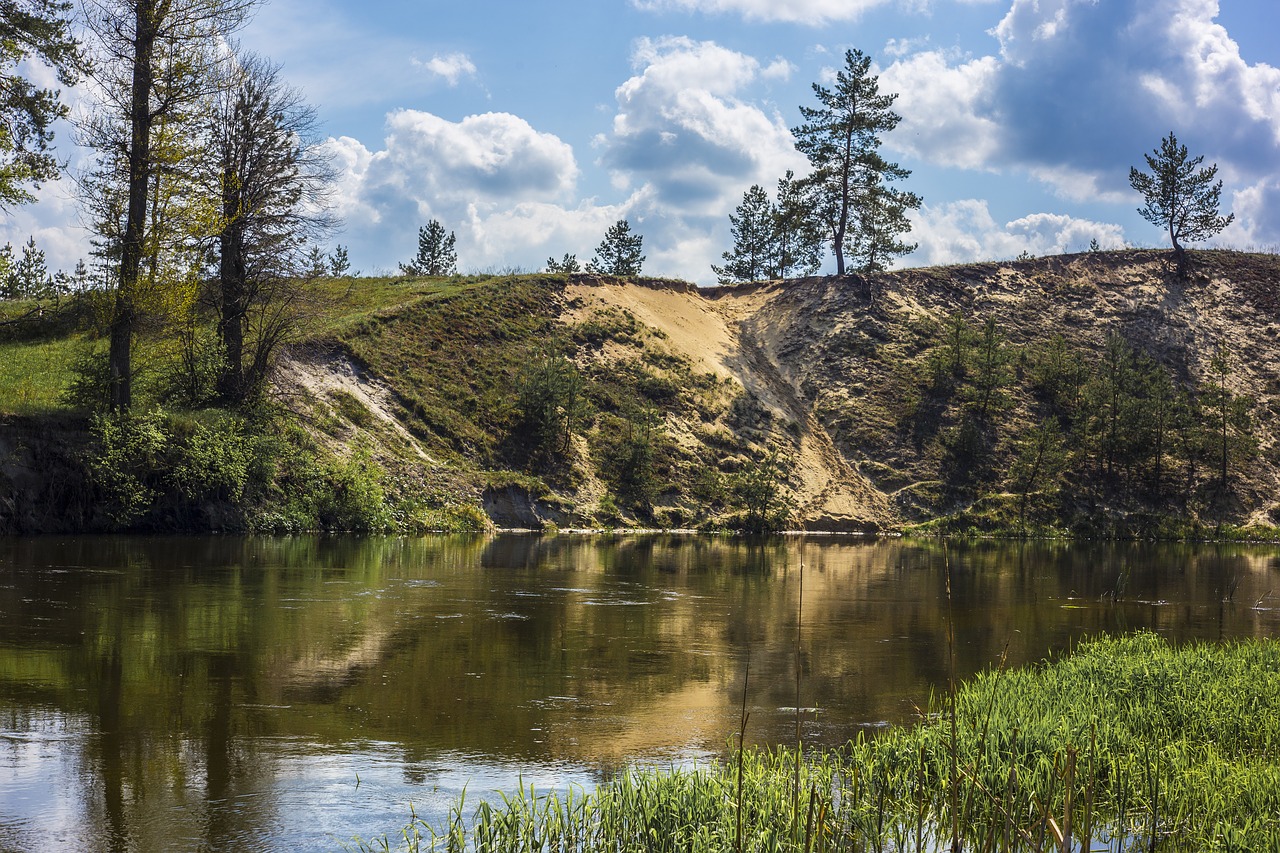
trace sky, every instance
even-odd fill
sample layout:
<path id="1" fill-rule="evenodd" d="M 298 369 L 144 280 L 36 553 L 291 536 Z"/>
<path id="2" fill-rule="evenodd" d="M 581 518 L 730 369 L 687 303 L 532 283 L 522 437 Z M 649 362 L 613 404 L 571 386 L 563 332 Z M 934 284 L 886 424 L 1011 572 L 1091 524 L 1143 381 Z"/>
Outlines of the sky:
<path id="1" fill-rule="evenodd" d="M 816 106 L 811 84 L 830 82 L 851 47 L 871 55 L 882 93 L 896 93 L 901 124 L 883 137 L 882 153 L 913 172 L 900 186 L 923 197 L 909 239 L 920 245 L 899 267 L 1083 251 L 1093 239 L 1103 247 L 1163 245 L 1163 233 L 1140 217 L 1127 173 L 1170 132 L 1220 170 L 1223 209 L 1236 219 L 1212 244 L 1277 252 L 1280 238 L 1280 0 L 691 0 L 268 0 L 238 37 L 243 47 L 272 59 L 318 113 L 321 144 L 338 170 L 333 205 L 344 226 L 324 246 L 346 245 L 353 268 L 367 274 L 392 272 L 415 254 L 418 228 L 434 218 L 455 233 L 462 272 L 534 271 L 569 252 L 589 261 L 608 226 L 624 217 L 644 239 L 644 273 L 714 284 L 711 266 L 732 243 L 729 217 L 752 183 L 773 190 L 786 170 L 807 171 L 789 130 L 800 123 L 799 105 Z M 33 234 L 54 267 L 70 269 L 88 248 L 67 180 L 42 188 L 39 203 L 1 214 L 0 239 L 17 245 Z M 58 134 L 59 153 L 74 168 L 88 156 Z"/>

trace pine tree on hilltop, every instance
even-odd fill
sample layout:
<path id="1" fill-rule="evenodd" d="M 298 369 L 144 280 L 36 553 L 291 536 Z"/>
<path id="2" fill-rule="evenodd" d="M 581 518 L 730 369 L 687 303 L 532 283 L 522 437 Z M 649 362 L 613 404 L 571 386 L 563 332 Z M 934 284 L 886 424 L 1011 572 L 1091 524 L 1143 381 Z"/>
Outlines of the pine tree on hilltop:
<path id="1" fill-rule="evenodd" d="M 1150 174 L 1131 168 L 1129 178 L 1131 187 L 1143 195 L 1145 203 L 1138 211 L 1149 223 L 1167 230 L 1180 270 L 1185 269 L 1185 250 L 1180 241 L 1196 242 L 1207 239 L 1219 232 L 1234 220 L 1234 214 L 1219 216 L 1219 210 L 1222 181 L 1213 182 L 1217 172 L 1217 164 L 1197 170 L 1203 159 L 1203 155 L 1188 159 L 1188 148 L 1178 142 L 1172 130 L 1152 154 L 1144 154 Z"/>
<path id="2" fill-rule="evenodd" d="M 607 230 L 603 240 L 596 250 L 596 255 L 587 266 L 588 272 L 621 277 L 639 276 L 645 257 L 641 254 L 642 236 L 638 234 L 632 234 L 628 220 L 624 219 L 617 222 Z"/>
<path id="3" fill-rule="evenodd" d="M 757 281 L 768 278 L 773 270 L 776 253 L 775 226 L 776 210 L 766 191 L 760 185 L 753 185 L 743 196 L 742 202 L 730 217 L 731 230 L 734 240 L 732 249 L 723 253 L 724 266 L 711 266 L 721 284 Z"/>
<path id="4" fill-rule="evenodd" d="M 457 274 L 456 237 L 452 231 L 446 235 L 443 225 L 437 220 L 433 219 L 427 225 L 420 228 L 418 240 L 418 253 L 414 260 L 407 264 L 401 263 L 399 267 L 403 275 L 416 276 L 447 276 Z"/>
<path id="5" fill-rule="evenodd" d="M 833 90 L 813 83 L 820 108 L 799 107 L 806 124 L 793 128 L 797 149 L 807 156 L 814 170 L 805 181 L 836 257 L 837 274 L 845 274 L 847 250 L 865 271 L 883 268 L 882 260 L 910 252 L 915 246 L 900 242 L 896 236 L 911 229 L 904 211 L 920 207 L 920 197 L 888 188 L 888 183 L 908 177 L 911 172 L 884 159 L 878 152 L 881 134 L 893 130 L 902 118 L 891 109 L 897 94 L 880 95 L 878 77 L 870 74 L 871 58 L 860 51 L 847 50 L 845 68 L 838 72 Z"/>

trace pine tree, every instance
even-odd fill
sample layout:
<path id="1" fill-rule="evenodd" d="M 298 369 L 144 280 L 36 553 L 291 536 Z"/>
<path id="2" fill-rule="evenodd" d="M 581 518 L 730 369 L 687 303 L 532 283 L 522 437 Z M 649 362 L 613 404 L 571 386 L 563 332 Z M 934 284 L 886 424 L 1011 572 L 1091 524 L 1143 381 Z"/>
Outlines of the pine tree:
<path id="1" fill-rule="evenodd" d="M 328 259 L 329 273 L 336 278 L 341 278 L 346 276 L 350 273 L 351 267 L 349 260 L 347 249 L 338 243 Z"/>
<path id="2" fill-rule="evenodd" d="M 821 267 L 823 239 L 822 228 L 813 215 L 813 205 L 803 182 L 795 180 L 793 171 L 789 170 L 778 183 L 773 225 L 774 251 L 771 275 L 778 278 L 812 275 Z"/>
<path id="3" fill-rule="evenodd" d="M 645 257 L 641 254 L 642 242 L 642 235 L 632 234 L 628 220 L 624 219 L 617 222 L 607 230 L 601 244 L 597 247 L 595 257 L 586 265 L 589 272 L 620 277 L 639 276 Z"/>
<path id="4" fill-rule="evenodd" d="M 1219 216 L 1219 210 L 1222 181 L 1214 182 L 1218 166 L 1198 168 L 1203 161 L 1203 155 L 1188 159 L 1189 152 L 1185 145 L 1180 145 L 1172 131 L 1152 154 L 1143 155 L 1151 174 L 1131 168 L 1129 178 L 1131 187 L 1143 195 L 1145 203 L 1138 211 L 1150 224 L 1166 229 L 1180 269 L 1185 270 L 1185 250 L 1180 241 L 1195 242 L 1205 240 L 1219 232 L 1234 220 L 1234 214 Z"/>
<path id="5" fill-rule="evenodd" d="M 47 268 L 45 252 L 37 247 L 32 235 L 23 246 L 22 254 L 13 265 L 12 274 L 14 289 L 13 298 L 41 299 L 51 294 L 52 279 Z"/>
<path id="6" fill-rule="evenodd" d="M 557 261 L 554 257 L 549 257 L 546 263 L 546 272 L 554 274 L 573 274 L 581 271 L 581 265 L 575 255 L 566 253 L 561 260 Z"/>
<path id="7" fill-rule="evenodd" d="M 57 179 L 59 171 L 57 161 L 50 149 L 53 138 L 51 123 L 69 113 L 57 90 L 37 87 L 23 76 L 24 66 L 34 60 L 53 68 L 61 85 L 70 86 L 75 84 L 83 65 L 83 56 L 71 30 L 71 3 L 64 0 L 0 0 L 0 209 L 33 201 L 34 197 L 24 185 L 38 186 L 41 181 Z"/>
<path id="8" fill-rule="evenodd" d="M 812 84 L 820 108 L 800 107 L 805 124 L 793 129 L 798 150 L 807 156 L 814 169 L 805 182 L 812 190 L 818 216 L 823 223 L 836 258 L 838 275 L 846 272 L 845 250 L 851 246 L 863 269 L 875 269 L 883 257 L 904 254 L 912 248 L 896 241 L 896 235 L 911 229 L 904 210 L 918 207 L 921 199 L 910 193 L 893 193 L 886 189 L 888 182 L 906 178 L 911 172 L 879 156 L 880 135 L 894 129 L 902 118 L 891 109 L 897 94 L 880 95 L 878 77 L 870 74 L 871 58 L 857 50 L 847 50 L 845 68 L 838 72 L 834 89 Z"/>
<path id="9" fill-rule="evenodd" d="M 777 210 L 764 189 L 758 185 L 754 185 L 744 194 L 742 202 L 730 216 L 731 230 L 734 240 L 733 249 L 723 252 L 724 266 L 711 265 L 720 283 L 760 281 L 773 273 L 778 252 L 776 234 Z"/>
<path id="10" fill-rule="evenodd" d="M 402 274 L 413 276 L 448 276 L 457 274 L 456 237 L 452 231 L 446 235 L 443 225 L 437 220 L 433 219 L 427 225 L 420 228 L 418 239 L 418 254 L 411 263 L 399 265 Z"/>
<path id="11" fill-rule="evenodd" d="M 863 272 L 877 272 L 886 270 L 893 259 L 914 251 L 918 244 L 904 242 L 899 236 L 910 231 L 912 226 L 906 214 L 907 210 L 920 208 L 921 200 L 914 194 L 888 186 L 884 181 L 906 177 L 910 173 L 894 164 L 886 163 L 876 153 L 869 157 L 877 166 L 862 173 L 866 182 L 860 189 L 855 228 L 849 229 L 846 240 L 846 250 L 855 268 Z"/>

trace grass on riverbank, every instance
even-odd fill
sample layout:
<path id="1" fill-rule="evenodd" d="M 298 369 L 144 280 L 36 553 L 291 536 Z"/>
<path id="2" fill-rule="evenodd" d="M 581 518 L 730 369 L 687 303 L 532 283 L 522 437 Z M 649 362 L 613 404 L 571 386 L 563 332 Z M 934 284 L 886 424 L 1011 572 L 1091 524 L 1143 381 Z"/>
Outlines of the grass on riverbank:
<path id="1" fill-rule="evenodd" d="M 797 777 L 795 750 L 753 751 L 695 770 L 629 770 L 592 792 L 536 793 L 532 790 L 454 809 L 448 826 L 434 827 L 417 820 L 404 829 L 401 841 L 360 842 L 359 850 L 596 851 L 773 851 L 793 853 L 828 851 L 1272 850 L 1280 848 L 1280 641 L 1172 647 L 1153 634 L 1090 641 L 1062 660 L 1016 671 L 989 671 L 959 689 L 955 706 L 956 734 L 952 736 L 950 704 L 935 706 L 923 724 L 852 743 L 845 749 L 805 755 Z"/>

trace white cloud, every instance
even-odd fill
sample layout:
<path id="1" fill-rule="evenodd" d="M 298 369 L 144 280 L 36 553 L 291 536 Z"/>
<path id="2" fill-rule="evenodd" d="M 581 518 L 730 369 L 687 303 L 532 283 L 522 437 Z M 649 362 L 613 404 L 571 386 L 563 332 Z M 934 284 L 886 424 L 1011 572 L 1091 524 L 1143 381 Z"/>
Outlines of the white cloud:
<path id="1" fill-rule="evenodd" d="M 12 208 L 0 218 L 0 245 L 7 243 L 12 245 L 15 256 L 20 256 L 22 245 L 33 236 L 38 248 L 45 252 L 46 265 L 51 273 L 60 270 L 71 272 L 79 260 L 92 261 L 88 254 L 89 236 L 88 231 L 79 225 L 75 188 L 70 180 L 64 180 L 44 185 L 36 193 L 39 203 Z"/>
<path id="2" fill-rule="evenodd" d="M 738 14 L 750 21 L 799 23 L 817 27 L 840 21 L 854 21 L 868 10 L 884 5 L 894 4 L 913 9 L 919 8 L 923 4 L 918 0 L 822 0 L 633 0 L 633 5 L 645 11 L 666 11 L 699 12 L 707 14 Z"/>
<path id="3" fill-rule="evenodd" d="M 950 65 L 947 53 L 938 50 L 915 54 L 891 65 L 881 73 L 881 91 L 899 93 L 895 108 L 904 117 L 898 128 L 885 141 L 896 150 L 943 165 L 970 168 L 995 168 L 1002 129 L 994 117 L 990 100 L 993 78 L 998 72 L 998 61 L 992 56 Z"/>
<path id="4" fill-rule="evenodd" d="M 1118 199 L 1128 194 L 1127 171 L 1172 128 L 1194 151 L 1219 164 L 1229 185 L 1251 183 L 1273 173 L 1280 154 L 1280 68 L 1245 62 L 1226 30 L 1215 22 L 1217 0 L 1014 0 L 991 34 L 999 41 L 999 54 L 974 58 L 935 50 L 905 54 L 882 72 L 882 86 L 901 93 L 897 106 L 904 118 L 898 130 L 886 138 L 887 146 L 942 165 L 1003 171 L 1016 170 L 1048 182 L 1065 197 Z"/>
<path id="5" fill-rule="evenodd" d="M 926 266 L 1015 257 L 1025 252 L 1038 256 L 1081 251 L 1095 238 L 1103 249 L 1123 247 L 1124 243 L 1122 226 L 1075 218 L 1060 214 L 1036 213 L 1000 225 L 992 216 L 985 200 L 967 199 L 934 206 L 924 206 L 911 216 L 913 229 L 908 238 L 919 243 L 919 249 L 906 259 L 909 264 Z"/>
<path id="6" fill-rule="evenodd" d="M 358 140 L 343 136 L 325 143 L 341 176 L 334 203 L 347 224 L 345 238 L 353 243 L 353 260 L 388 270 L 411 254 L 416 229 L 433 217 L 458 234 L 460 259 L 469 267 L 508 262 L 493 248 L 501 242 L 517 257 L 521 248 L 519 235 L 508 236 L 490 226 L 527 221 L 520 234 L 535 234 L 526 223 L 536 215 L 551 220 L 593 219 L 589 208 L 567 213 L 559 204 L 574 197 L 579 170 L 571 147 L 554 135 L 537 131 L 522 118 L 502 112 L 468 116 L 457 123 L 417 110 L 399 110 L 388 115 L 383 149 L 373 152 Z"/>
<path id="7" fill-rule="evenodd" d="M 443 55 L 439 54 L 424 62 L 415 58 L 410 61 L 416 67 L 421 68 L 436 76 L 443 78 L 451 88 L 457 85 L 463 77 L 475 77 L 477 73 L 477 67 L 465 53 L 455 52 Z"/>
<path id="8" fill-rule="evenodd" d="M 682 37 L 638 40 L 632 60 L 638 72 L 615 90 L 618 107 L 610 133 L 597 138 L 604 160 L 620 186 L 651 186 L 657 204 L 674 212 L 701 215 L 727 214 L 746 187 L 753 183 L 771 184 L 789 168 L 803 171 L 808 163 L 795 150 L 790 130 L 781 115 L 747 99 L 747 88 L 765 75 L 757 59 L 710 42 L 698 42 Z"/>
<path id="9" fill-rule="evenodd" d="M 761 70 L 760 74 L 761 78 L 768 80 L 789 80 L 791 76 L 797 69 L 795 65 L 784 58 L 779 57 Z"/>
<path id="10" fill-rule="evenodd" d="M 1223 232 L 1217 242 L 1246 250 L 1280 251 L 1280 178 L 1271 177 L 1233 193 L 1231 207 L 1237 219 Z"/>

